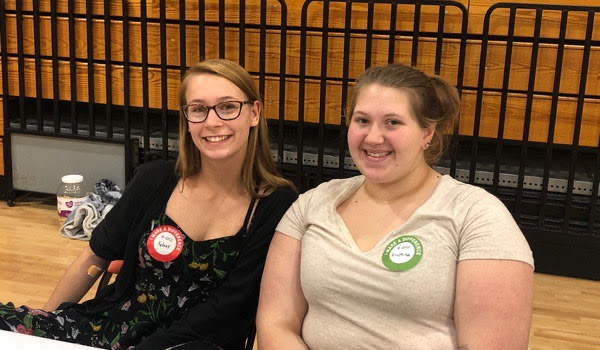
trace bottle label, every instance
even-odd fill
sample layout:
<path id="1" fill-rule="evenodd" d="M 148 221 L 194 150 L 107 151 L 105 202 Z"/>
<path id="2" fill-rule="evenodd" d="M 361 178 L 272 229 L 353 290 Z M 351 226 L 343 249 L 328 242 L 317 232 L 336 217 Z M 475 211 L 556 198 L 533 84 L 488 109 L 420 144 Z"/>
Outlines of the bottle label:
<path id="1" fill-rule="evenodd" d="M 59 217 L 65 218 L 74 210 L 79 206 L 85 201 L 86 197 L 82 197 L 78 198 L 79 197 L 63 196 L 57 196 L 57 208 Z"/>

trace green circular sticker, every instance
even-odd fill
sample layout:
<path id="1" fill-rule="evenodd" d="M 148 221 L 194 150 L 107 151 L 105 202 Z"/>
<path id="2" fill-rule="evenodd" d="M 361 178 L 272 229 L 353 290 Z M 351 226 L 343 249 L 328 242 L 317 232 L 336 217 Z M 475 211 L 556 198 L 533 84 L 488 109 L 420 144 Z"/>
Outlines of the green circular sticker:
<path id="1" fill-rule="evenodd" d="M 383 264 L 390 270 L 395 271 L 406 271 L 416 266 L 421 260 L 423 253 L 423 247 L 420 241 L 415 236 L 402 236 L 395 239 L 387 245 L 383 252 L 382 259 Z"/>

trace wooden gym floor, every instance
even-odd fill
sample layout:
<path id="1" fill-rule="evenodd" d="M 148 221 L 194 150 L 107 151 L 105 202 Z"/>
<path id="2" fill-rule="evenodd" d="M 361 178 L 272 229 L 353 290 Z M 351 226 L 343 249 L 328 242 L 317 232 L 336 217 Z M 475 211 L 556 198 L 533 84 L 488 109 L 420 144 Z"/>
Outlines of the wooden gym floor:
<path id="1" fill-rule="evenodd" d="M 49 296 L 54 286 L 64 271 L 88 242 L 65 239 L 59 233 L 54 197 L 49 196 L 27 195 L 17 199 L 17 206 L 9 208 L 3 200 L 0 205 L 0 302 L 5 303 L 11 301 L 16 305 L 25 304 L 32 307 L 41 307 Z M 568 349 L 573 350 L 600 349 L 600 282 L 548 275 L 538 273 L 535 277 L 535 289 L 533 319 L 530 342 L 530 349 Z M 85 298 L 91 298 L 95 292 L 94 286 Z"/>

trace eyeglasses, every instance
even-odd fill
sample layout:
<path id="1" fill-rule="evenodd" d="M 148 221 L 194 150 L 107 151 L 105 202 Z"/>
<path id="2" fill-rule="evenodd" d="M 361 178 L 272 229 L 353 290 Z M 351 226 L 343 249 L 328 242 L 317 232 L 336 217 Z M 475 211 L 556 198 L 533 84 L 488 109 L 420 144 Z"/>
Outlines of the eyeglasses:
<path id="1" fill-rule="evenodd" d="M 213 109 L 218 117 L 222 120 L 232 120 L 237 118 L 240 116 L 243 105 L 253 103 L 253 101 L 249 100 L 247 101 L 224 101 L 214 105 L 210 106 L 194 103 L 182 106 L 181 109 L 187 121 L 193 123 L 200 123 L 205 121 L 211 109 Z"/>

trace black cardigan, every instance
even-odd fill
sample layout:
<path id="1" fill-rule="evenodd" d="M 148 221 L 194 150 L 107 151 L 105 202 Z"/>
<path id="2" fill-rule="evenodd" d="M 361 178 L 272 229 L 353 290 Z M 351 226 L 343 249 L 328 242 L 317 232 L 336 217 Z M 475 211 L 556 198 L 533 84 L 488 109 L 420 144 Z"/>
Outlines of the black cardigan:
<path id="1" fill-rule="evenodd" d="M 225 349 L 242 349 L 245 338 L 253 324 L 256 312 L 260 282 L 269 245 L 277 224 L 287 209 L 298 196 L 290 187 L 277 190 L 259 201 L 247 235 L 242 245 L 237 261 L 221 284 L 214 289 L 207 300 L 190 308 L 182 319 L 176 321 L 167 329 L 160 328 L 144 342 L 138 345 L 135 349 L 164 349 L 170 346 L 201 338 L 208 338 Z M 90 246 L 96 255 L 107 260 L 123 260 L 123 266 L 114 283 L 106 288 L 94 299 L 83 304 L 85 311 L 92 313 L 100 312 L 113 306 L 121 300 L 132 295 L 134 284 L 139 241 L 144 232 L 149 229 L 152 219 L 157 217 L 164 208 L 178 181 L 174 171 L 174 164 L 170 162 L 154 161 L 142 166 L 128 185 L 121 199 L 96 228 L 90 241 Z"/>

